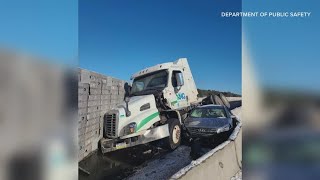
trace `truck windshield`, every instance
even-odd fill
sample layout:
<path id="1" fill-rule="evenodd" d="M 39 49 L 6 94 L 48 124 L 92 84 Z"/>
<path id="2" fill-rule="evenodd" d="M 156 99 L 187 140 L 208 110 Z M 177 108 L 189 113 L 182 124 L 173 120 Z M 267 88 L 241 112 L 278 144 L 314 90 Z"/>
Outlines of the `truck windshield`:
<path id="1" fill-rule="evenodd" d="M 190 117 L 195 118 L 225 118 L 227 117 L 225 112 L 224 109 L 220 108 L 198 108 L 194 109 L 191 113 Z"/>
<path id="2" fill-rule="evenodd" d="M 134 80 L 132 86 L 131 95 L 140 94 L 140 92 L 144 92 L 150 90 L 162 89 L 166 87 L 167 85 L 168 78 L 168 74 L 166 70 L 161 70 L 163 71 L 159 71 L 142 76 L 135 79 Z"/>

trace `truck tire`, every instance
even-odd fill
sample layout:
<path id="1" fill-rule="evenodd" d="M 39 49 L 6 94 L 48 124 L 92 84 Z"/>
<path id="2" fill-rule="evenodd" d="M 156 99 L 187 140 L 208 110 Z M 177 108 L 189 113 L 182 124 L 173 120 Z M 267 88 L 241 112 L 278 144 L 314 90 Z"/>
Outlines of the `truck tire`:
<path id="1" fill-rule="evenodd" d="M 229 109 L 230 109 L 230 104 L 227 98 L 221 93 L 220 92 L 219 96 L 225 106 Z"/>
<path id="2" fill-rule="evenodd" d="M 180 145 L 181 141 L 181 127 L 180 123 L 178 119 L 170 119 L 168 120 L 169 130 L 169 137 L 165 138 L 164 141 L 164 148 L 172 151 L 173 150 L 174 150 Z"/>
<path id="3" fill-rule="evenodd" d="M 223 101 L 218 97 L 220 96 L 214 95 L 214 100 L 216 105 L 223 105 L 224 107 L 224 105 Z"/>

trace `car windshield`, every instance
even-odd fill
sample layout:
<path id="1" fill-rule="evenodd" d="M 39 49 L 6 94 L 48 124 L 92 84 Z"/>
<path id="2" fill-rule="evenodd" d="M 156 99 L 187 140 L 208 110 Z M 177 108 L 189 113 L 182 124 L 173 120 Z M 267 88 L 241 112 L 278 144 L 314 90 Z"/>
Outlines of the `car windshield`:
<path id="1" fill-rule="evenodd" d="M 163 71 L 158 71 L 154 73 L 147 74 L 147 75 L 136 78 L 133 82 L 131 93 L 131 94 L 135 94 L 146 90 L 159 89 L 165 88 L 167 85 L 168 78 L 168 74 L 166 70 L 161 70 Z"/>
<path id="2" fill-rule="evenodd" d="M 213 107 L 211 108 L 197 108 L 192 111 L 190 117 L 195 118 L 225 118 L 227 117 L 226 114 L 225 110 L 223 108 L 219 108 Z"/>

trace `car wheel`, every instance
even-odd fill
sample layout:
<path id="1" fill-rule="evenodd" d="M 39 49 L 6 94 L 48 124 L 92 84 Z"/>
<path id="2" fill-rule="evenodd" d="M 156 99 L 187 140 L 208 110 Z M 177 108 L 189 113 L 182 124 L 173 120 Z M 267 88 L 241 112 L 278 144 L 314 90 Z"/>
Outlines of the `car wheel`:
<path id="1" fill-rule="evenodd" d="M 170 119 L 168 120 L 169 124 L 169 137 L 168 137 L 164 139 L 165 143 L 165 148 L 169 150 L 173 150 L 177 148 L 180 145 L 181 141 L 181 127 L 180 123 L 178 119 Z"/>
<path id="2" fill-rule="evenodd" d="M 230 109 L 230 104 L 227 98 L 221 93 L 220 92 L 219 96 L 225 106 L 229 109 Z"/>

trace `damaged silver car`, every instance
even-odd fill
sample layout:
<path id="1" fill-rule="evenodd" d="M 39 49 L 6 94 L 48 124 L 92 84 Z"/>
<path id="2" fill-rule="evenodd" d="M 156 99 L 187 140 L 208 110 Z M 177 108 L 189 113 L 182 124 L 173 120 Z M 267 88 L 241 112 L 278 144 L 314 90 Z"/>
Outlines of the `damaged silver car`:
<path id="1" fill-rule="evenodd" d="M 232 117 L 233 117 L 229 110 L 224 106 L 220 105 L 214 105 L 210 105 L 200 106 L 193 109 L 189 114 L 184 123 L 186 129 L 189 134 L 192 138 L 202 137 L 206 138 L 221 134 L 228 132 L 233 128 L 233 121 Z"/>
<path id="2" fill-rule="evenodd" d="M 191 146 L 191 150 L 190 155 L 192 159 L 196 159 L 201 156 L 202 152 L 202 147 L 206 147 L 213 148 L 224 141 L 228 139 L 229 136 L 232 132 L 238 121 L 238 119 L 233 115 L 231 113 L 225 106 L 221 105 L 215 105 L 211 104 L 197 107 L 192 110 L 188 115 L 184 122 L 184 129 L 189 140 Z"/>

